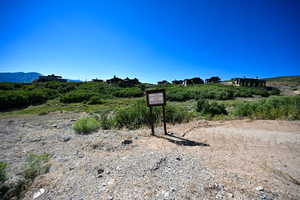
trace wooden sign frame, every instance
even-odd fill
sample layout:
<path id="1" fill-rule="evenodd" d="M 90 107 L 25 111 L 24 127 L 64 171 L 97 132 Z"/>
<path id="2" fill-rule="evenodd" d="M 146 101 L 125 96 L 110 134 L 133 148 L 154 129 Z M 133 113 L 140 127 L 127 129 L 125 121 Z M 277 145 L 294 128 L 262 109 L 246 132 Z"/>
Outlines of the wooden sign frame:
<path id="1" fill-rule="evenodd" d="M 152 108 L 154 106 L 162 106 L 163 111 L 163 115 L 164 131 L 165 136 L 167 133 L 166 125 L 165 112 L 166 98 L 166 94 L 165 89 L 157 89 L 155 90 L 147 90 L 146 93 L 146 98 L 147 106 L 149 107 L 151 115 L 153 113 Z M 150 104 L 149 94 L 150 96 L 150 94 L 154 94 L 157 93 L 157 94 L 162 93 L 163 95 L 163 102 L 158 104 Z M 154 125 L 152 122 L 151 126 L 151 130 L 152 130 L 151 132 L 153 136 L 154 134 Z"/>
<path id="2" fill-rule="evenodd" d="M 158 89 L 154 90 L 147 90 L 146 93 L 146 99 L 147 105 L 148 107 L 155 106 L 166 105 L 166 96 L 165 89 Z M 156 93 L 163 93 L 163 103 L 161 104 L 150 104 L 149 97 L 150 94 L 154 94 Z"/>

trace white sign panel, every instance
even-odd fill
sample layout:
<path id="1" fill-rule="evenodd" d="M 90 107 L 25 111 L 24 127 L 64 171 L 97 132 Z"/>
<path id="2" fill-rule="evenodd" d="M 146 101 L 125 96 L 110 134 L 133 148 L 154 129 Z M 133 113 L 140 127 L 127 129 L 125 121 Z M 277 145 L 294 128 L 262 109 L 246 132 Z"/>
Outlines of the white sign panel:
<path id="1" fill-rule="evenodd" d="M 164 96 L 162 92 L 160 93 L 154 93 L 148 94 L 149 96 L 149 105 L 151 105 L 164 104 Z"/>

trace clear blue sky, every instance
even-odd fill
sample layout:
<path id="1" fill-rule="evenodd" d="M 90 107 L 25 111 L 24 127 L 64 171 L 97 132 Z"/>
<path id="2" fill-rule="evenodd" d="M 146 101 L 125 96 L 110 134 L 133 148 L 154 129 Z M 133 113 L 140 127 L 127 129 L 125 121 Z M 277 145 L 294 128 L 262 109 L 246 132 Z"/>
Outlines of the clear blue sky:
<path id="1" fill-rule="evenodd" d="M 300 75 L 300 0 L 294 0 L 159 0 L 139 0 L 133 1 L 97 0 L 93 1 L 85 0 L 80 1 L 74 0 L 0 0 L 0 72 L 34 71 L 46 74 L 58 74 L 68 78 L 86 80 L 97 78 L 106 79 L 116 75 L 122 77 L 136 77 L 145 82 L 154 82 L 164 79 L 168 80 L 188 78 L 197 76 L 203 78 L 217 75 L 224 79 L 240 76 L 257 77 L 268 77 L 286 75 Z"/>

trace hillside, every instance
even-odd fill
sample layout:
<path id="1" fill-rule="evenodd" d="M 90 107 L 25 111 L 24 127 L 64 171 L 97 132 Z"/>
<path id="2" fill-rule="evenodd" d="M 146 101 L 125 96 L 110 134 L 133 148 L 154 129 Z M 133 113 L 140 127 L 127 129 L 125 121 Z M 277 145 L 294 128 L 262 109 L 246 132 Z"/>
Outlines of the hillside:
<path id="1" fill-rule="evenodd" d="M 228 86 L 220 84 L 176 85 L 152 85 L 140 83 L 128 86 L 123 82 L 111 83 L 95 81 L 74 83 L 64 82 L 13 83 L 0 83 L 0 199 L 6 200 L 13 199 L 123 199 L 265 199 L 273 200 L 280 199 L 299 199 L 299 164 L 300 96 L 283 96 L 279 89 L 266 87 L 255 88 Z M 165 119 L 168 134 L 162 135 L 162 110 L 159 106 L 149 110 L 145 101 L 145 91 L 151 89 L 166 89 Z M 150 126 L 153 122 L 155 129 L 155 136 L 150 135 Z"/>
<path id="2" fill-rule="evenodd" d="M 278 87 L 287 86 L 291 87 L 300 86 L 300 76 L 279 76 L 281 77 L 266 78 L 267 84 L 269 86 Z"/>

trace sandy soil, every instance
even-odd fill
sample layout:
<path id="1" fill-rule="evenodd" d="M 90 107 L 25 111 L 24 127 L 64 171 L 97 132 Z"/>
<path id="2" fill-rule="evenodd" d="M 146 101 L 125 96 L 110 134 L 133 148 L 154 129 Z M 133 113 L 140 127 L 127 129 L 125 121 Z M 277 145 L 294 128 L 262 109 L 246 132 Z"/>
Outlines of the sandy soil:
<path id="1" fill-rule="evenodd" d="M 255 186 L 262 186 L 267 190 L 274 191 L 281 194 L 279 199 L 299 199 L 300 189 L 299 183 L 300 179 L 300 125 L 299 121 L 295 122 L 287 121 L 267 121 L 261 120 L 257 121 L 241 120 L 217 122 L 209 122 L 203 128 L 203 122 L 194 122 L 170 129 L 179 135 L 185 130 L 189 131 L 184 135 L 191 140 L 200 141 L 209 144 L 209 148 L 189 148 L 184 151 L 190 151 L 194 156 L 205 157 L 205 164 L 208 168 L 213 169 L 217 180 L 233 191 L 246 192 L 250 192 L 254 190 Z M 189 126 L 196 127 L 190 130 Z"/>
<path id="2" fill-rule="evenodd" d="M 231 121 L 194 121 L 189 123 L 172 126 L 168 125 L 169 136 L 163 135 L 161 128 L 156 128 L 156 136 L 150 136 L 150 129 L 144 129 L 133 131 L 122 130 L 110 131 L 101 131 L 85 136 L 75 134 L 70 127 L 74 120 L 83 115 L 68 113 L 55 113 L 44 116 L 24 117 L 1 120 L 1 155 L 0 160 L 10 163 L 10 174 L 17 173 L 28 152 L 40 153 L 47 152 L 52 155 L 51 161 L 52 165 L 50 172 L 37 178 L 26 194 L 24 199 L 32 199 L 33 194 L 41 187 L 47 191 L 37 199 L 300 199 L 300 121 L 235 120 Z M 95 171 L 99 170 L 99 165 L 107 174 L 95 179 Z M 63 141 L 61 136 L 71 136 L 71 140 Z M 129 140 L 133 143 L 126 145 L 121 144 L 125 140 Z M 261 185 L 260 192 L 256 189 Z"/>

